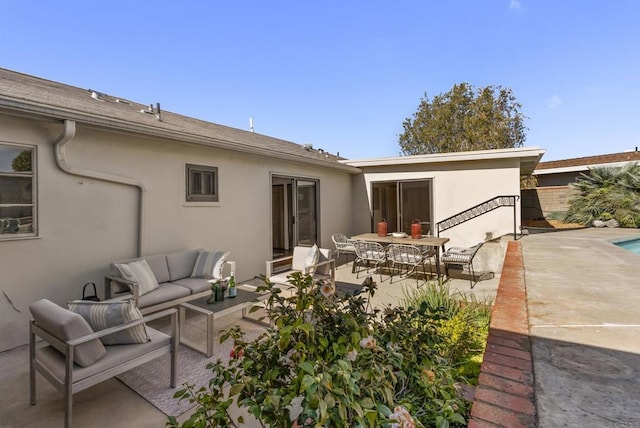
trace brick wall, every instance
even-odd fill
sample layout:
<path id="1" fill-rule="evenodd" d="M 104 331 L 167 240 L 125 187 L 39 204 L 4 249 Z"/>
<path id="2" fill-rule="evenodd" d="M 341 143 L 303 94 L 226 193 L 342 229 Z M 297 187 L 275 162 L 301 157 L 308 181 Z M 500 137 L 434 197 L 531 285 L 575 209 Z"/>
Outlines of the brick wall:
<path id="1" fill-rule="evenodd" d="M 492 311 L 492 316 L 487 343 L 468 427 L 472 428 L 491 427 L 507 427 L 511 428 L 536 426 L 535 387 L 530 344 L 523 257 L 521 243 L 512 240 L 508 245 L 495 302 Z"/>
<path id="2" fill-rule="evenodd" d="M 568 186 L 553 186 L 551 187 L 539 187 L 535 189 L 525 189 L 521 190 L 521 208 L 523 220 L 530 220 L 542 218 L 553 212 L 565 212 L 568 208 L 568 202 L 570 198 L 576 191 L 572 188 Z"/>

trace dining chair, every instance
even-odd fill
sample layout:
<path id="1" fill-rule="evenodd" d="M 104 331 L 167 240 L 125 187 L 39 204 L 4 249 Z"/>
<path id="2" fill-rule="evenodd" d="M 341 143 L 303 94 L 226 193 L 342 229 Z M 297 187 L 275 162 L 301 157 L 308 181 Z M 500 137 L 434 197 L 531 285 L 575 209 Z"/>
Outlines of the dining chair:
<path id="1" fill-rule="evenodd" d="M 354 269 L 356 269 L 356 275 L 357 279 L 360 271 L 355 266 L 358 264 L 366 264 L 367 273 L 368 273 L 372 263 L 374 268 L 378 270 L 380 275 L 380 281 L 383 281 L 381 268 L 387 264 L 387 260 L 385 248 L 380 243 L 356 240 L 357 241 L 353 241 L 356 257 L 354 264 Z"/>
<path id="2" fill-rule="evenodd" d="M 354 244 L 352 240 L 345 235 L 341 233 L 337 233 L 332 235 L 332 240 L 336 249 L 336 263 L 339 262 L 340 254 L 350 254 L 354 256 L 354 261 L 356 256 Z M 354 272 L 355 267 L 354 265 L 351 272 Z"/>
<path id="3" fill-rule="evenodd" d="M 392 244 L 387 247 L 387 256 L 393 270 L 397 269 L 402 277 L 402 268 L 406 268 L 406 277 L 408 278 L 411 274 L 415 274 L 416 278 L 416 284 L 419 284 L 417 267 L 422 266 L 422 271 L 425 271 L 424 263 L 425 259 L 425 255 L 419 247 L 407 244 Z M 393 276 L 391 276 L 391 283 L 393 280 Z"/>
<path id="4" fill-rule="evenodd" d="M 441 260 L 445 267 L 447 277 L 449 277 L 449 265 L 460 265 L 463 269 L 466 265 L 470 273 L 470 288 L 472 289 L 477 284 L 478 279 L 474 270 L 473 260 L 484 242 L 482 242 L 468 248 L 458 247 L 453 247 L 451 248 L 441 255 Z"/>

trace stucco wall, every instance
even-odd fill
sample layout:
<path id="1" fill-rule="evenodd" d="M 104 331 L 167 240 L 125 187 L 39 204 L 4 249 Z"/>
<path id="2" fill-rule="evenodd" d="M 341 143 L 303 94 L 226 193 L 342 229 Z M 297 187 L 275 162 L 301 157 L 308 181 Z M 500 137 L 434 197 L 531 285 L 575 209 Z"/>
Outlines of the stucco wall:
<path id="1" fill-rule="evenodd" d="M 371 204 L 371 182 L 378 181 L 433 179 L 433 207 L 435 223 L 494 197 L 504 195 L 519 195 L 519 159 L 506 159 L 492 161 L 454 162 L 449 163 L 371 167 L 365 168 L 363 177 L 354 179 L 355 192 L 366 192 L 368 200 L 367 204 Z M 449 246 L 469 246 L 486 239 L 491 236 L 495 238 L 507 234 L 513 233 L 514 211 L 512 207 L 502 207 L 493 211 L 442 232 L 441 236 L 450 238 Z M 365 210 L 361 206 L 353 224 L 357 232 L 369 232 L 371 228 L 371 219 L 369 214 L 365 215 Z M 518 202 L 516 212 L 516 230 L 520 232 L 520 206 Z"/>
<path id="2" fill-rule="evenodd" d="M 351 233 L 352 215 L 350 204 L 352 197 L 351 174 L 333 170 L 164 140 L 143 138 L 85 128 L 79 125 L 76 136 L 67 146 L 69 164 L 137 179 L 147 187 L 146 245 L 142 253 L 149 254 L 192 248 L 223 249 L 231 251 L 230 259 L 237 261 L 237 275 L 240 282 L 265 272 L 265 261 L 271 258 L 271 198 L 270 175 L 274 173 L 319 179 L 320 207 L 320 245 L 332 248 L 331 234 L 338 232 Z M 39 237 L 31 239 L 0 241 L 0 271 L 2 275 L 2 288 L 10 297 L 20 312 L 15 311 L 4 297 L 0 295 L 0 352 L 27 343 L 28 335 L 29 303 L 41 298 L 48 298 L 60 304 L 80 297 L 82 283 L 95 282 L 102 294 L 103 277 L 110 261 L 125 259 L 136 256 L 138 240 L 138 212 L 139 191 L 134 187 L 69 175 L 59 170 L 55 164 L 52 142 L 61 134 L 62 125 L 0 116 L 0 140 L 37 146 L 37 166 Z M 220 203 L 212 204 L 189 204 L 185 202 L 185 163 L 218 166 Z"/>

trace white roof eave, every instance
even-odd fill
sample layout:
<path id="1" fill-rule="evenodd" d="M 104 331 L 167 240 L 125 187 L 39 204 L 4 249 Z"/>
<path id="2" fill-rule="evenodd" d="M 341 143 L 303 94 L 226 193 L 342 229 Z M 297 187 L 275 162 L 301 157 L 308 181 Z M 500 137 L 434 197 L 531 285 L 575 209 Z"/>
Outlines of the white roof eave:
<path id="1" fill-rule="evenodd" d="M 532 170 L 539 161 L 545 152 L 545 150 L 535 147 L 503 149 L 476 151 L 444 153 L 436 154 L 404 156 L 355 160 L 341 160 L 341 162 L 351 166 L 360 168 L 385 166 L 419 164 L 425 164 L 455 162 L 490 160 L 520 158 L 522 167 L 526 163 L 533 164 Z"/>

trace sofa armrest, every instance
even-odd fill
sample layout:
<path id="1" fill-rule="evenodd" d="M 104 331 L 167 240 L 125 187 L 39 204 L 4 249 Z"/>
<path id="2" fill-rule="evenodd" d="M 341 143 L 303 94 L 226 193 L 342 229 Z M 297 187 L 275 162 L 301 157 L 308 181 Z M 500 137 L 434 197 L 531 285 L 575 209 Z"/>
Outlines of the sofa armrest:
<path id="1" fill-rule="evenodd" d="M 136 306 L 138 306 L 139 294 L 139 283 L 125 279 L 121 277 L 110 275 L 105 275 L 105 300 L 112 299 L 112 284 L 115 283 L 128 286 L 130 290 L 135 302 Z"/>
<path id="2" fill-rule="evenodd" d="M 174 323 L 177 318 L 177 309 L 171 308 L 145 316 L 141 319 L 128 322 L 120 325 L 97 331 L 93 333 L 70 340 L 65 343 L 71 346 L 74 346 L 120 331 L 157 319 L 167 316 L 172 316 L 172 323 Z"/>
<path id="3" fill-rule="evenodd" d="M 308 274 L 310 269 L 315 269 L 317 272 L 317 268 L 322 266 L 329 265 L 330 275 L 332 284 L 335 284 L 335 260 L 333 259 L 327 259 L 329 260 L 322 261 L 312 265 L 306 266 L 304 270 L 303 269 L 303 274 Z"/>
<path id="4" fill-rule="evenodd" d="M 273 276 L 273 266 L 277 263 L 282 263 L 288 260 L 293 260 L 293 256 L 291 255 L 292 256 L 288 256 L 276 259 L 270 261 L 266 261 L 266 277 L 267 279 Z"/>

